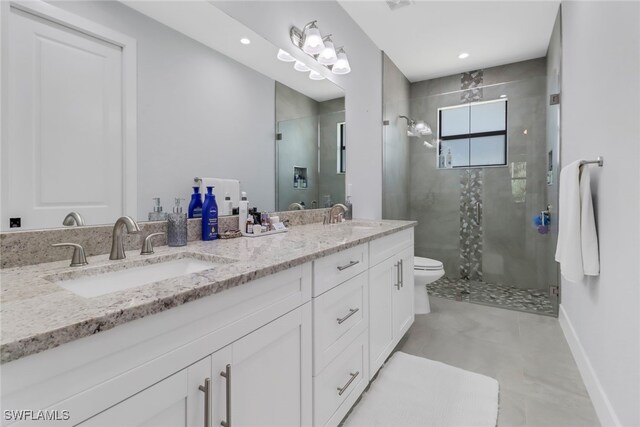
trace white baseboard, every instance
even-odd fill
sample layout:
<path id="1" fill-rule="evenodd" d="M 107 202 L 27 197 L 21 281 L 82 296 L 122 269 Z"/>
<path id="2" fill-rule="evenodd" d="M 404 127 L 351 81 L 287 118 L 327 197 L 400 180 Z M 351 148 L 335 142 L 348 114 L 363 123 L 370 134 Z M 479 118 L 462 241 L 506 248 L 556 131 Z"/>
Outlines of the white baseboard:
<path id="1" fill-rule="evenodd" d="M 574 358 L 597 415 L 602 426 L 620 426 L 621 424 L 596 374 L 584 349 L 567 314 L 562 305 L 559 305 L 559 322 Z"/>

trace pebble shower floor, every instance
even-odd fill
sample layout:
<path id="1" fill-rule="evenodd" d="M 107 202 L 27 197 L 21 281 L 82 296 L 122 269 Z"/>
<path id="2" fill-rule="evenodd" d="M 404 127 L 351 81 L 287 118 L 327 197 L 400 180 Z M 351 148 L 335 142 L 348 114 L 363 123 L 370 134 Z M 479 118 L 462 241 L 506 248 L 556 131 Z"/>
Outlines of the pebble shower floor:
<path id="1" fill-rule="evenodd" d="M 488 283 L 480 281 L 471 281 L 467 279 L 452 279 L 445 277 L 427 285 L 429 295 L 460 301 L 476 303 L 541 314 L 555 316 L 555 310 L 549 294 L 537 289 L 522 289 L 507 285 Z"/>

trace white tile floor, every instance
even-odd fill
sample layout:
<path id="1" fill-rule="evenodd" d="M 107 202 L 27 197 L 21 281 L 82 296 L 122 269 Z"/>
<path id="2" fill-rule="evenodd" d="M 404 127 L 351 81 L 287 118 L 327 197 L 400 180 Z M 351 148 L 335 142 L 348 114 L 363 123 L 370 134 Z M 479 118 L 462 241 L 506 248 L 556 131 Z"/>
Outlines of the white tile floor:
<path id="1" fill-rule="evenodd" d="M 418 315 L 401 350 L 408 353 L 439 361 L 496 378 L 500 384 L 500 405 L 498 426 L 598 426 L 598 420 L 557 319 L 543 316 L 431 297 L 431 314 Z"/>

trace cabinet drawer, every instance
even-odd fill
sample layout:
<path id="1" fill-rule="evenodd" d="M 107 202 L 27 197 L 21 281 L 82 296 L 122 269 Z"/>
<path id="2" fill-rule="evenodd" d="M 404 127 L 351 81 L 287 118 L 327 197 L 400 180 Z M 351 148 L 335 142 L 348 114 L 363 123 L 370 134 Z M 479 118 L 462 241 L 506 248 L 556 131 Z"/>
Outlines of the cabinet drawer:
<path id="1" fill-rule="evenodd" d="M 314 378 L 314 426 L 337 426 L 358 398 L 369 382 L 365 377 L 368 369 L 367 335 L 365 331 L 354 341 L 324 369 L 322 373 Z"/>
<path id="2" fill-rule="evenodd" d="M 410 228 L 370 242 L 370 265 L 373 266 L 396 254 L 404 249 L 408 247 L 413 247 L 414 243 L 414 229 Z"/>
<path id="3" fill-rule="evenodd" d="M 327 364 L 349 345 L 357 336 L 367 329 L 368 321 L 368 272 L 365 271 L 318 297 L 313 299 L 314 333 L 314 374 L 319 374 Z"/>
<path id="4" fill-rule="evenodd" d="M 364 244 L 351 248 L 347 249 L 314 261 L 313 292 L 314 297 L 323 293 L 341 283 L 359 274 L 368 268 L 368 245 Z"/>

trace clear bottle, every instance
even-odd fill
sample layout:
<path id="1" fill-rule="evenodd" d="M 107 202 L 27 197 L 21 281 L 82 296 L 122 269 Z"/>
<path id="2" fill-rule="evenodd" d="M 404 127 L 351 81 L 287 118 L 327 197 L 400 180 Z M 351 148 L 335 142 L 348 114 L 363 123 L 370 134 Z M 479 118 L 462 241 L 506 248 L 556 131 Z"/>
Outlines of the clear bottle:
<path id="1" fill-rule="evenodd" d="M 249 213 L 247 196 L 246 192 L 241 192 L 241 199 L 239 203 L 239 229 L 243 230 L 243 226 L 245 232 L 248 232 L 247 229 L 248 211 Z"/>
<path id="2" fill-rule="evenodd" d="M 163 209 L 161 205 L 161 201 L 160 198 L 156 197 L 156 198 L 151 199 L 154 200 L 154 204 L 153 211 L 148 213 L 148 217 L 149 221 L 163 221 L 167 220 L 167 213 L 163 212 Z"/>
<path id="3" fill-rule="evenodd" d="M 231 215 L 233 211 L 233 204 L 228 192 L 225 192 L 225 196 L 223 204 L 223 210 L 222 215 Z"/>

